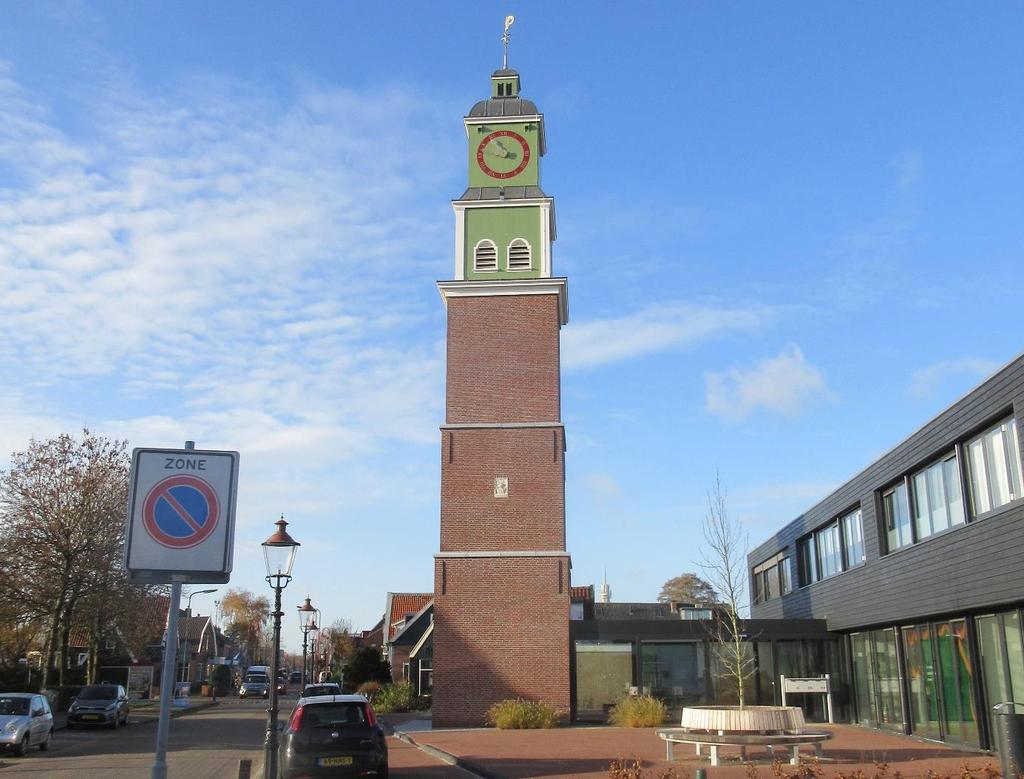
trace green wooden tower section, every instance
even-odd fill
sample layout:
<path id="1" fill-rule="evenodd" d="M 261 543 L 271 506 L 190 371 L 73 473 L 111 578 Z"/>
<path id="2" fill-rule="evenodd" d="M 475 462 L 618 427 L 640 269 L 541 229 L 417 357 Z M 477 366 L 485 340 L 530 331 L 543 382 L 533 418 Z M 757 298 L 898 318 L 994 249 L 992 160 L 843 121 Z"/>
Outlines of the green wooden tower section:
<path id="1" fill-rule="evenodd" d="M 490 97 L 476 103 L 464 119 L 467 141 L 468 187 L 461 197 L 453 202 L 456 219 L 455 281 L 509 281 L 552 277 L 551 245 L 555 237 L 553 200 L 545 195 L 540 186 L 540 161 L 545 152 L 544 118 L 533 102 L 520 96 L 520 75 L 513 69 L 504 67 L 492 73 Z"/>

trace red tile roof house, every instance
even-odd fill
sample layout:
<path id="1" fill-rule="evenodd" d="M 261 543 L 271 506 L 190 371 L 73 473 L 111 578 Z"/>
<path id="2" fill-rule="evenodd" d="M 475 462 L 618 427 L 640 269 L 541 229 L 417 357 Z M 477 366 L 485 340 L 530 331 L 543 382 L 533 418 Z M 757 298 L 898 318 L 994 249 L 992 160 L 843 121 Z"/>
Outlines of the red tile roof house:
<path id="1" fill-rule="evenodd" d="M 392 679 L 396 681 L 412 681 L 410 655 L 418 642 L 412 640 L 414 631 L 418 634 L 417 639 L 430 627 L 434 593 L 394 593 L 388 592 L 384 620 L 384 637 L 383 654 L 391 665 Z"/>

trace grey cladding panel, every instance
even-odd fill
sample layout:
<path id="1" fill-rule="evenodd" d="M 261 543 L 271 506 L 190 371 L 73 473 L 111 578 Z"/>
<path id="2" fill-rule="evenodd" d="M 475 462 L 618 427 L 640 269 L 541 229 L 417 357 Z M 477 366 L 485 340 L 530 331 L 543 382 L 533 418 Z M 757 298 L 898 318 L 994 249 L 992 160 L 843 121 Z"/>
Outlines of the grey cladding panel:
<path id="1" fill-rule="evenodd" d="M 1024 599 L 1024 501 L 1018 501 L 966 525 L 884 556 L 877 499 L 879 491 L 927 464 L 1011 410 L 1018 419 L 1018 438 L 1024 439 L 1024 359 L 1022 355 L 838 489 L 759 546 L 748 557 L 749 568 L 785 549 L 795 561 L 797 540 L 858 503 L 863 513 L 866 564 L 752 608 L 753 618 L 825 618 L 832 630 L 896 622 L 958 610 L 979 609 Z"/>

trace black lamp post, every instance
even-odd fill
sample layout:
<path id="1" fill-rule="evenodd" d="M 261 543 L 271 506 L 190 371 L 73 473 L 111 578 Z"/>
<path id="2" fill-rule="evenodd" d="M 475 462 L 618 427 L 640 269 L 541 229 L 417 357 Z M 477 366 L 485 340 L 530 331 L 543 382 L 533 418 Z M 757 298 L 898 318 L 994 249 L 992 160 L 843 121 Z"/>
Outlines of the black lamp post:
<path id="1" fill-rule="evenodd" d="M 311 682 L 307 674 L 307 663 L 308 635 L 310 631 L 316 629 L 316 624 L 314 619 L 317 609 L 312 605 L 309 596 L 301 606 L 297 607 L 300 619 L 300 628 L 303 634 L 303 685 L 307 684 Z"/>
<path id="2" fill-rule="evenodd" d="M 282 516 L 276 523 L 277 529 L 263 544 L 267 573 L 266 579 L 275 592 L 275 606 L 273 614 L 273 650 L 271 666 L 270 693 L 270 702 L 264 746 L 264 779 L 277 779 L 278 740 L 277 722 L 278 708 L 277 678 L 279 670 L 281 619 L 281 593 L 291 579 L 291 572 L 299 542 L 295 541 L 286 531 L 287 523 Z"/>

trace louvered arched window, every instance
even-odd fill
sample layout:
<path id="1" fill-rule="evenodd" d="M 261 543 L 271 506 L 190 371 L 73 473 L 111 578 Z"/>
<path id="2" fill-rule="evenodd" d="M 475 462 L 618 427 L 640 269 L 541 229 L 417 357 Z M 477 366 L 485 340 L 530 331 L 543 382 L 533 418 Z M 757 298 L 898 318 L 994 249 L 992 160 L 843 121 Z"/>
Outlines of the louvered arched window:
<path id="1" fill-rule="evenodd" d="M 530 245 L 523 239 L 515 239 L 510 244 L 508 248 L 508 270 L 513 271 L 531 270 L 532 266 L 532 257 Z"/>
<path id="2" fill-rule="evenodd" d="M 478 242 L 474 249 L 474 271 L 496 271 L 498 267 L 496 245 L 490 240 L 485 239 Z"/>

